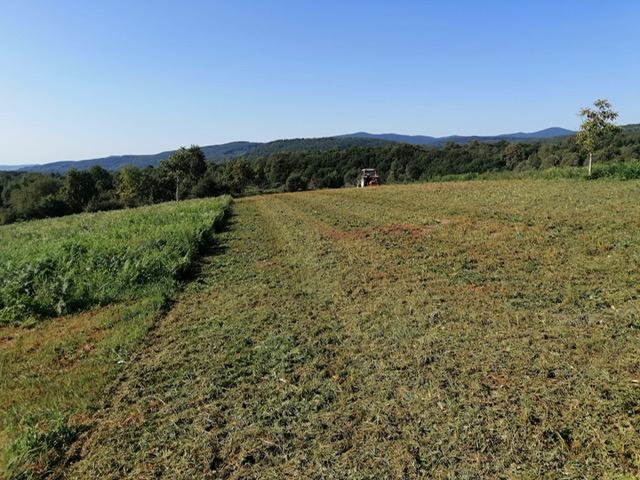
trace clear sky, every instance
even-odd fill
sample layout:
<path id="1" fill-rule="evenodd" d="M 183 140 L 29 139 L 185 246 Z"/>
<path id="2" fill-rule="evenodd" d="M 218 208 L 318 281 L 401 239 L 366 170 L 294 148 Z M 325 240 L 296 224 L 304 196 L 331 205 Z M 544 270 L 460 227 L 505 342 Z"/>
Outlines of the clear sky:
<path id="1" fill-rule="evenodd" d="M 204 145 L 237 140 L 266 141 L 281 138 L 327 136 L 358 131 L 437 135 L 462 134 L 491 134 L 536 130 L 552 126 L 578 127 L 577 110 L 600 97 L 608 98 L 621 115 L 621 123 L 640 123 L 640 2 L 636 0 L 519 0 L 436 1 L 316 0 L 142 1 L 0 0 L 0 164 L 40 163 L 128 153 L 152 153 L 194 143 Z"/>

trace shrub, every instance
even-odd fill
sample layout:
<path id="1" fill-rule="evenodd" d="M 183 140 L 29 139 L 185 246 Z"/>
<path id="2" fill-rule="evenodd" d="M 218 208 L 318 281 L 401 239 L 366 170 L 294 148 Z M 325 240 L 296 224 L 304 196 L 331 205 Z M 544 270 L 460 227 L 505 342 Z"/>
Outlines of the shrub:
<path id="1" fill-rule="evenodd" d="M 592 171 L 592 178 L 611 178 L 623 180 L 640 179 L 640 161 L 627 161 L 629 162 L 595 164 Z"/>
<path id="2" fill-rule="evenodd" d="M 307 186 L 307 180 L 299 174 L 294 172 L 289 175 L 285 183 L 285 190 L 289 192 L 293 192 L 306 190 Z"/>

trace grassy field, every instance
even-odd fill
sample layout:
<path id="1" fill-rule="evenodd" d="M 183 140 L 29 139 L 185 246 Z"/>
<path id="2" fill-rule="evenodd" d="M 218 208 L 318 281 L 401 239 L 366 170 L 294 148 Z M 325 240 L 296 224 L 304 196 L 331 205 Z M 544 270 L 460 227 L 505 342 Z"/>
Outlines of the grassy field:
<path id="1" fill-rule="evenodd" d="M 88 416 L 99 407 L 110 384 L 129 367 L 131 355 L 162 312 L 178 286 L 179 275 L 185 272 L 202 249 L 210 246 L 212 230 L 220 223 L 231 201 L 228 197 L 168 204 L 123 211 L 81 215 L 0 227 L 0 304 L 5 325 L 0 327 L 0 475 L 22 478 L 39 477 L 46 473 L 77 434 L 86 428 Z M 47 320 L 52 314 L 70 312 L 78 312 Z"/>
<path id="2" fill-rule="evenodd" d="M 20 324 L 40 318 L 61 315 L 98 305 L 134 298 L 150 288 L 165 291 L 171 289 L 177 273 L 189 266 L 216 220 L 222 213 L 229 200 L 224 196 L 212 203 L 208 200 L 185 202 L 177 205 L 170 203 L 130 210 L 78 215 L 11 225 L 0 228 L 0 322 Z"/>
<path id="3" fill-rule="evenodd" d="M 112 392 L 108 406 L 92 418 L 93 426 L 75 442 L 58 474 L 67 478 L 326 478 L 505 478 L 522 479 L 591 478 L 620 479 L 640 476 L 640 184 L 636 182 L 523 181 L 469 182 L 323 191 L 248 198 L 236 202 L 230 230 L 221 235 L 221 251 L 207 258 L 200 276 L 182 293 L 170 312 L 158 322 Z"/>

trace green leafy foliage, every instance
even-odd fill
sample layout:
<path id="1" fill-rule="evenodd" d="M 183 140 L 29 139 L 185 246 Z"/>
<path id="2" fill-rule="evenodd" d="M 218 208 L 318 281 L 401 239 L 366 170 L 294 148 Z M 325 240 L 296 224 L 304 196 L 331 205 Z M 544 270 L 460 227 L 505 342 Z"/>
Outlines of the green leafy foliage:
<path id="1" fill-rule="evenodd" d="M 620 128 L 613 124 L 614 120 L 618 117 L 618 113 L 612 110 L 612 106 L 607 99 L 599 99 L 594 102 L 594 109 L 588 108 L 584 108 L 580 110 L 579 114 L 583 119 L 580 129 L 576 137 L 579 144 L 588 152 L 593 152 L 598 143 L 604 140 L 607 135 L 615 134 Z"/>
<path id="2" fill-rule="evenodd" d="M 175 200 L 180 201 L 180 192 L 189 192 L 207 170 L 206 158 L 203 152 L 198 146 L 193 145 L 187 149 L 182 147 L 168 158 L 160 163 L 160 169 L 163 170 L 166 176 L 172 178 L 175 186 Z"/>
<path id="3" fill-rule="evenodd" d="M 94 177 L 90 171 L 79 171 L 75 169 L 70 169 L 64 177 L 64 185 L 62 193 L 65 201 L 73 212 L 79 212 L 83 210 L 84 206 L 88 204 L 91 199 L 97 195 L 98 191 Z"/>
<path id="4" fill-rule="evenodd" d="M 306 189 L 307 185 L 307 180 L 298 173 L 293 171 L 288 177 L 285 183 L 285 190 L 289 192 L 302 191 Z"/>
<path id="5" fill-rule="evenodd" d="M 65 314 L 91 306 L 134 297 L 149 288 L 170 290 L 177 275 L 189 265 L 202 246 L 216 221 L 223 215 L 230 202 L 228 196 L 213 200 L 198 200 L 175 204 L 167 204 L 117 212 L 104 212 L 4 226 L 0 230 L 0 323 L 22 323 L 28 320 Z"/>

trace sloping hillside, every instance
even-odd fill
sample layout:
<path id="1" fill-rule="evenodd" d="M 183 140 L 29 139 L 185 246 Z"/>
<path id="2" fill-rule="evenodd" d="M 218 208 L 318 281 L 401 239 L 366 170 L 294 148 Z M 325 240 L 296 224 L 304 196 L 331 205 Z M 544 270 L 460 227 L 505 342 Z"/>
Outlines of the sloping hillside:
<path id="1" fill-rule="evenodd" d="M 207 159 L 218 163 L 241 156 L 247 155 L 258 156 L 281 152 L 293 152 L 307 150 L 320 151 L 334 149 L 344 149 L 355 146 L 368 146 L 372 147 L 386 145 L 388 141 L 380 139 L 344 138 L 332 137 L 325 138 L 279 140 L 267 143 L 245 142 L 235 142 L 219 145 L 213 145 L 201 147 Z M 126 165 L 133 165 L 139 167 L 156 166 L 163 160 L 169 157 L 175 151 L 167 151 L 150 155 L 124 155 L 76 161 L 65 161 L 25 167 L 19 171 L 63 173 L 72 168 L 80 170 L 89 169 L 96 164 L 108 170 L 117 170 Z"/>
<path id="2" fill-rule="evenodd" d="M 320 151 L 335 149 L 344 149 L 356 146 L 369 147 L 383 146 L 392 143 L 405 143 L 419 145 L 441 146 L 449 142 L 465 144 L 475 141 L 481 142 L 514 141 L 532 141 L 563 137 L 572 135 L 576 132 L 562 128 L 555 127 L 533 132 L 521 132 L 491 136 L 456 136 L 436 137 L 419 135 L 379 134 L 361 132 L 333 137 L 285 139 L 264 143 L 242 141 L 201 147 L 208 159 L 218 163 L 241 156 L 257 157 L 281 152 Z M 147 155 L 120 155 L 76 161 L 63 161 L 37 165 L 16 166 L 20 171 L 62 173 L 72 168 L 83 170 L 98 165 L 109 170 L 117 170 L 126 165 L 133 165 L 139 167 L 156 166 L 163 160 L 169 157 L 174 150 Z M 0 170 L 13 168 L 0 167 Z"/>
<path id="3" fill-rule="evenodd" d="M 390 133 L 376 134 L 361 132 L 346 135 L 343 137 L 355 138 L 382 139 L 397 142 L 419 145 L 432 145 L 436 146 L 443 145 L 449 142 L 464 144 L 470 143 L 474 141 L 483 142 L 495 142 L 503 140 L 510 141 L 531 141 L 570 136 L 575 134 L 575 131 L 557 127 L 553 127 L 542 130 L 533 132 L 520 132 L 490 136 L 480 136 L 476 135 L 466 136 L 454 135 L 441 137 L 437 137 L 418 135 L 403 135 Z"/>

